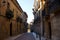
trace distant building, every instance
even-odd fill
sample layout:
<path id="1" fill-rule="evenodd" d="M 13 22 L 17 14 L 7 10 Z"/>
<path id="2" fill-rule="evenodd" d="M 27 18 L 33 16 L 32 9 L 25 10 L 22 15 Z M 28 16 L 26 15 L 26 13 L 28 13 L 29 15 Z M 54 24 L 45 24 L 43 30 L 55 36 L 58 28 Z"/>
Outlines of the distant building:
<path id="1" fill-rule="evenodd" d="M 23 32 L 26 33 L 28 28 L 28 25 L 27 20 L 28 16 L 26 12 L 24 12 L 22 13 L 23 25 L 24 25 Z"/>
<path id="2" fill-rule="evenodd" d="M 39 34 L 40 38 L 41 36 L 42 34 L 43 36 L 43 26 L 41 25 L 44 25 L 40 23 L 43 23 L 42 16 L 42 11 L 44 8 L 44 0 L 34 0 L 34 6 L 33 10 L 34 18 L 34 22 L 32 26 L 33 31 L 38 34 Z M 41 4 L 43 5 L 40 5 Z"/>

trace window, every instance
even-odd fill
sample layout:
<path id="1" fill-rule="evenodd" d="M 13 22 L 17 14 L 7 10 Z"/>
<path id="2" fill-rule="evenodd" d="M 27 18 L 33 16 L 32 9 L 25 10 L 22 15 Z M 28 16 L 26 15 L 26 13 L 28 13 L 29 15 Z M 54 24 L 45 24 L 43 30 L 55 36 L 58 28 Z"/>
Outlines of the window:
<path id="1" fill-rule="evenodd" d="M 8 9 L 10 6 L 10 4 L 8 2 L 7 5 Z"/>
<path id="2" fill-rule="evenodd" d="M 3 5 L 1 6 L 5 6 L 6 2 L 7 1 L 3 0 L 1 4 Z"/>
<path id="3" fill-rule="evenodd" d="M 6 1 L 4 0 L 3 1 L 2 3 L 6 3 Z"/>

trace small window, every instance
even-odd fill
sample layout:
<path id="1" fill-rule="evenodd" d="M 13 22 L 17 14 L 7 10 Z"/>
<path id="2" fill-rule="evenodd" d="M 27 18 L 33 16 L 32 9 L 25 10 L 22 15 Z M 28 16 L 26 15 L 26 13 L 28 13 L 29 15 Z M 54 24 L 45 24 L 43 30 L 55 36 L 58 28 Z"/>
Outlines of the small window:
<path id="1" fill-rule="evenodd" d="M 6 2 L 7 1 L 3 0 L 2 3 L 3 6 L 5 6 Z"/>
<path id="2" fill-rule="evenodd" d="M 10 6 L 10 4 L 8 2 L 7 5 L 8 9 Z"/>
<path id="3" fill-rule="evenodd" d="M 6 1 L 5 0 L 1 3 L 6 3 Z"/>
<path id="4" fill-rule="evenodd" d="M 8 5 L 10 6 L 9 2 Z"/>

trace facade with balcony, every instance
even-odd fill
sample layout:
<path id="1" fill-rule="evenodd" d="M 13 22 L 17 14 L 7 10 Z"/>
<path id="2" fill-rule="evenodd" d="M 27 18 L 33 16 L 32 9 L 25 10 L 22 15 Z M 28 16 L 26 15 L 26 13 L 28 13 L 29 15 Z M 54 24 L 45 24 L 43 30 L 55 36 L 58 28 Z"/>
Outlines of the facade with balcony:
<path id="1" fill-rule="evenodd" d="M 26 33 L 28 28 L 28 25 L 27 20 L 28 16 L 26 12 L 23 12 L 21 17 L 23 22 L 24 28 L 23 27 L 23 32 Z"/>
<path id="2" fill-rule="evenodd" d="M 39 31 L 41 35 L 42 36 L 46 38 L 46 40 L 60 40 L 60 35 L 59 31 L 60 31 L 59 27 L 60 25 L 60 20 L 59 22 L 60 18 L 60 13 L 59 15 L 60 11 L 59 13 L 60 9 L 59 7 L 60 7 L 59 3 L 60 5 L 60 0 L 44 0 L 45 2 L 45 4 L 42 3 L 42 6 L 40 3 L 40 6 L 41 8 L 34 9 L 36 8 L 34 8 L 33 12 L 34 16 L 34 21 L 33 25 L 35 26 L 32 26 L 33 30 L 35 30 L 35 32 L 38 32 L 38 29 L 37 30 L 38 25 L 36 25 L 39 24 L 40 28 L 39 29 L 42 31 Z M 37 5 L 34 6 L 37 7 L 39 6 Z M 43 2 L 43 0 L 42 1 L 40 0 L 41 2 L 39 3 Z M 40 20 L 38 20 L 39 18 L 38 17 L 40 17 Z M 37 12 L 38 10 L 38 14 L 37 16 Z M 34 2 L 37 3 L 39 2 Z M 35 1 L 36 1 L 37 0 L 35 0 Z M 39 9 L 40 9 L 40 10 L 39 11 Z M 40 16 L 38 16 L 38 15 L 39 15 Z M 35 20 L 36 20 L 36 21 L 35 22 Z M 41 27 L 41 25 L 42 25 L 42 26 Z M 35 23 L 36 23 L 36 24 L 35 24 Z"/>
<path id="3" fill-rule="evenodd" d="M 8 37 L 17 35 L 23 33 L 23 26 L 24 28 L 23 19 L 21 17 L 21 16 L 23 12 L 22 8 L 20 6 L 17 1 L 18 0 L 0 0 L 0 40 L 2 40 Z"/>
<path id="4" fill-rule="evenodd" d="M 45 27 L 43 26 L 44 25 L 43 22 L 44 22 L 44 19 L 43 19 L 45 15 L 44 4 L 45 4 L 45 1 L 44 0 L 34 0 L 34 8 L 33 7 L 34 21 L 32 27 L 33 32 L 35 32 L 36 34 L 38 34 L 41 39 L 41 36 L 43 36 L 44 35 L 44 29 L 43 28 Z M 43 4 L 41 5 L 41 4 Z M 44 10 L 44 11 L 43 10 Z M 42 12 L 43 11 L 43 12 Z"/>

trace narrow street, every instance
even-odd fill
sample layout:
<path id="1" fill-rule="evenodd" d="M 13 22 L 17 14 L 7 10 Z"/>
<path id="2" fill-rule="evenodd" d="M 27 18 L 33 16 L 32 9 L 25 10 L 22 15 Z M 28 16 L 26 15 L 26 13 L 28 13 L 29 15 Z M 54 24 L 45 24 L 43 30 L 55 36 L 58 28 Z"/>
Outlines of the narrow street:
<path id="1" fill-rule="evenodd" d="M 25 33 L 12 37 L 10 37 L 4 40 L 40 40 L 39 37 L 39 35 L 37 35 L 33 32 L 31 33 Z M 45 40 L 45 38 L 41 37 L 41 40 Z"/>
<path id="2" fill-rule="evenodd" d="M 60 0 L 0 0 L 0 40 L 60 40 Z"/>
<path id="3" fill-rule="evenodd" d="M 30 33 L 26 33 L 17 38 L 14 40 L 35 40 L 34 36 Z"/>
<path id="4" fill-rule="evenodd" d="M 32 33 L 25 33 L 12 37 L 10 37 L 4 40 L 39 40 L 39 37 L 36 37 L 36 34 Z"/>

